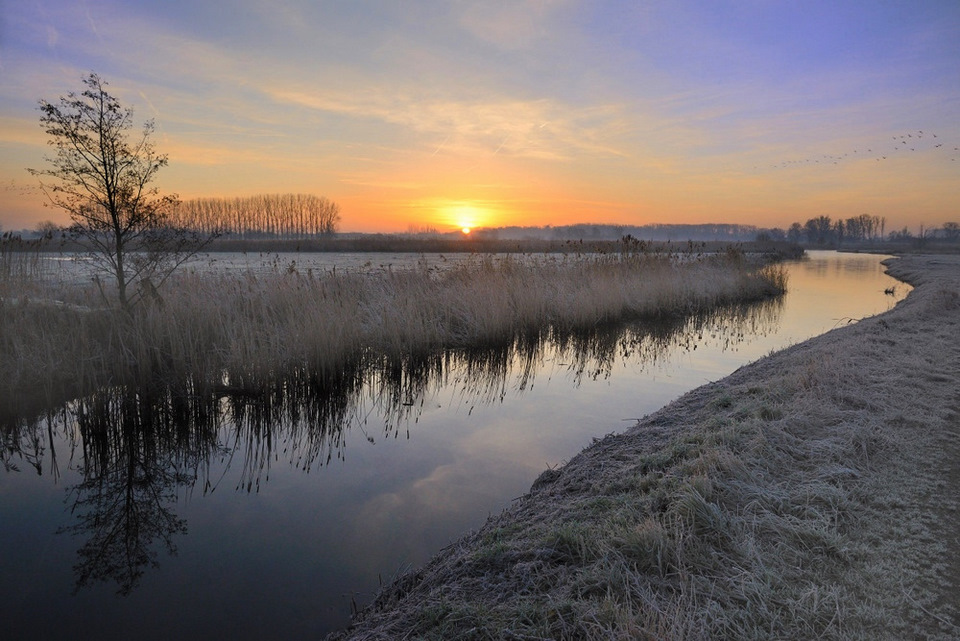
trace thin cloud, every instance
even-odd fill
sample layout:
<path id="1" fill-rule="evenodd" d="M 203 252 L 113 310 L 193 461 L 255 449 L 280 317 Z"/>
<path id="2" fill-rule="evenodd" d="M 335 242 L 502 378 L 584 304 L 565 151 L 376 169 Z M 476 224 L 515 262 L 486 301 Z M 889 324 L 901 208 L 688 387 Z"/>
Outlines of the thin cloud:
<path id="1" fill-rule="evenodd" d="M 444 152 L 475 153 L 485 151 L 539 159 L 566 160 L 581 154 L 600 156 L 623 156 L 627 154 L 615 144 L 616 133 L 622 129 L 623 109 L 616 106 L 569 108 L 550 100 L 523 100 L 506 98 L 494 101 L 453 100 L 416 95 L 403 91 L 334 92 L 326 91 L 313 92 L 277 88 L 266 90 L 275 102 L 358 118 L 373 119 L 432 136 L 438 141 L 432 148 L 431 154 L 436 154 L 442 148 Z"/>

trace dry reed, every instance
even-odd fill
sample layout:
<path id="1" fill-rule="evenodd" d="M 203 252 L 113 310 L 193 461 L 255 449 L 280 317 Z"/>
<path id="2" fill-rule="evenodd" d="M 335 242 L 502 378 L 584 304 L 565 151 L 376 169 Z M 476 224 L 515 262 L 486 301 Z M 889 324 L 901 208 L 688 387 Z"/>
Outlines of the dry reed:
<path id="1" fill-rule="evenodd" d="M 717 256 L 685 257 L 634 253 L 548 258 L 536 262 L 481 256 L 445 271 L 415 270 L 378 273 L 301 273 L 292 267 L 265 274 L 182 273 L 175 276 L 151 304 L 143 306 L 130 318 L 113 310 L 84 307 L 100 296 L 92 286 L 59 293 L 65 299 L 56 304 L 36 298 L 0 298 L 0 378 L 6 399 L 41 385 L 47 394 L 72 394 L 107 384 L 191 381 L 192 385 L 241 387 L 300 368 L 330 372 L 358 359 L 426 353 L 440 348 L 462 348 L 507 343 L 526 332 L 586 328 L 633 318 L 683 315 L 710 309 L 722 304 L 764 298 L 783 292 L 784 274 L 777 266 L 752 267 L 737 252 Z"/>

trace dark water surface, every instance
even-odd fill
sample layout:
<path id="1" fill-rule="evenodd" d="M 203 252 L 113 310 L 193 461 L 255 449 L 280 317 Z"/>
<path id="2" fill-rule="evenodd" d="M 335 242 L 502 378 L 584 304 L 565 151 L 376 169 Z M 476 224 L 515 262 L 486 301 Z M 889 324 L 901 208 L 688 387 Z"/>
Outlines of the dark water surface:
<path id="1" fill-rule="evenodd" d="M 402 362 L 368 361 L 334 378 L 304 372 L 265 383 L 260 394 L 196 394 L 187 388 L 138 393 L 110 389 L 2 432 L 0 483 L 0 617 L 5 638 L 237 638 L 317 638 L 348 623 L 351 609 L 367 603 L 379 584 L 406 567 L 417 565 L 527 491 L 539 472 L 570 459 L 594 438 L 619 431 L 683 393 L 778 349 L 892 307 L 909 289 L 885 275 L 878 256 L 809 251 L 809 260 L 789 264 L 789 293 L 779 302 L 729 309 L 710 317 L 601 330 L 570 336 L 539 336 L 481 351 L 450 353 Z"/>

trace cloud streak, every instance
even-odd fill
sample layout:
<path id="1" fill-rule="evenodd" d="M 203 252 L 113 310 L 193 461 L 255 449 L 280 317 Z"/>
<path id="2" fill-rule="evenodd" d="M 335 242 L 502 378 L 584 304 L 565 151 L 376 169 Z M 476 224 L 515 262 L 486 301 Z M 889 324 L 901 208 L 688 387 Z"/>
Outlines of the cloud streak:
<path id="1" fill-rule="evenodd" d="M 396 126 L 426 136 L 436 152 L 480 153 L 491 150 L 515 156 L 552 160 L 565 160 L 586 154 L 600 156 L 623 156 L 627 153 L 616 145 L 616 135 L 624 126 L 623 107 L 609 105 L 575 108 L 548 99 L 526 100 L 503 98 L 492 100 L 463 99 L 455 100 L 438 96 L 420 95 L 401 89 L 394 91 L 375 90 L 342 92 L 292 90 L 285 87 L 266 90 L 267 95 L 274 101 L 320 112 L 376 121 Z"/>

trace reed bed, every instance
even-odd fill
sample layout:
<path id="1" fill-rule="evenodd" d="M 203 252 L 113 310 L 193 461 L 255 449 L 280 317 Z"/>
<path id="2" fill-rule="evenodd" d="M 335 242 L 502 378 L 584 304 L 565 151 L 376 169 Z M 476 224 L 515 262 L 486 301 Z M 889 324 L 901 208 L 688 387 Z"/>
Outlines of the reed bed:
<path id="1" fill-rule="evenodd" d="M 49 268 L 46 251 L 53 244 L 46 238 L 25 240 L 8 232 L 0 235 L 0 297 L 9 297 L 24 293 L 31 289 L 48 274 Z"/>
<path id="2" fill-rule="evenodd" d="M 128 316 L 112 308 L 90 308 L 100 295 L 93 286 L 73 287 L 56 302 L 37 297 L 0 299 L 0 375 L 6 399 L 39 386 L 47 396 L 61 390 L 67 395 L 109 384 L 190 381 L 192 385 L 240 389 L 301 367 L 331 373 L 359 359 L 425 353 L 439 349 L 493 345 L 511 341 L 524 332 L 584 328 L 636 318 L 686 315 L 727 303 L 762 299 L 784 292 L 784 271 L 775 265 L 754 266 L 736 251 L 712 256 L 677 256 L 636 253 L 550 258 L 534 261 L 480 256 L 443 272 L 421 269 L 375 273 L 300 273 L 292 266 L 266 274 L 181 273 L 175 276 L 152 302 Z"/>

